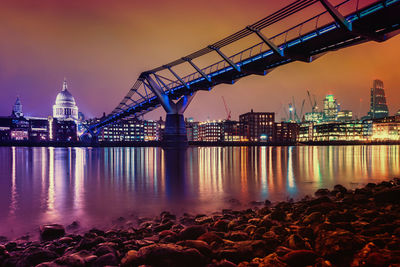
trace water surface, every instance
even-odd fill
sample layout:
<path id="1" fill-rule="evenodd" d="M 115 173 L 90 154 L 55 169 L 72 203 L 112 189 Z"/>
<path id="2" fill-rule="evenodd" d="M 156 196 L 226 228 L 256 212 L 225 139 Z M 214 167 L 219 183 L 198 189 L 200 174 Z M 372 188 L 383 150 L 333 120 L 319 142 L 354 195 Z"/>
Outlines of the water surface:
<path id="1" fill-rule="evenodd" d="M 16 238 L 27 232 L 34 232 L 38 225 L 45 223 L 61 223 L 66 225 L 75 220 L 80 222 L 83 227 L 106 226 L 121 215 L 127 218 L 133 214 L 141 216 L 156 215 L 163 210 L 168 210 L 179 214 L 185 212 L 194 213 L 211 212 L 230 207 L 239 208 L 248 207 L 251 201 L 298 199 L 308 194 L 313 194 L 318 187 L 331 188 L 336 184 L 341 184 L 349 188 L 359 187 L 369 182 L 374 182 L 400 176 L 400 146 L 385 146 L 325 146 L 269 147 L 191 147 L 186 152 L 165 151 L 160 148 L 47 148 L 0 147 L 0 235 Z"/>

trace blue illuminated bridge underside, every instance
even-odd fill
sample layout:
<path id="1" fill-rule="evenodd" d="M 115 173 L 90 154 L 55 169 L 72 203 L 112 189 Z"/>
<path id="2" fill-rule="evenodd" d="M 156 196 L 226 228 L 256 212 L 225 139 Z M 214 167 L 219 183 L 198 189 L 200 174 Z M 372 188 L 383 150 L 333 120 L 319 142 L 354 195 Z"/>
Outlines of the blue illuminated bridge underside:
<path id="1" fill-rule="evenodd" d="M 158 68 L 144 72 L 114 111 L 99 122 L 89 127 L 92 132 L 98 131 L 103 127 L 123 119 L 140 116 L 160 106 L 161 102 L 157 96 L 151 92 L 149 84 L 144 77 L 148 75 L 153 75 L 165 94 L 171 99 L 176 100 L 186 95 L 190 95 L 199 90 L 211 90 L 214 86 L 222 83 L 233 84 L 236 80 L 249 75 L 264 75 L 274 68 L 295 61 L 310 62 L 325 53 L 373 40 L 380 42 L 392 37 L 399 33 L 400 23 L 400 0 L 378 1 L 355 11 L 345 16 L 345 21 L 341 23 L 336 18 L 332 22 L 278 44 L 274 50 L 272 46 L 266 46 L 267 40 L 255 45 L 210 66 L 185 77 L 180 77 L 171 69 L 175 66 L 190 61 L 196 58 L 214 50 L 219 53 L 220 49 L 211 46 L 193 53 L 188 58 L 183 58 Z M 309 22 L 318 21 L 319 17 L 315 16 L 270 39 L 275 40 Z M 161 76 L 157 76 L 158 72 L 168 70 L 176 76 L 176 80 L 166 80 Z M 304 0 L 299 2 L 308 3 L 308 6 L 320 1 L 308 1 Z M 350 24 L 352 28 L 345 28 L 346 23 Z M 352 1 L 345 1 L 341 4 L 345 4 Z M 135 94 L 141 96 L 134 99 Z M 253 30 L 249 26 L 247 29 Z"/>

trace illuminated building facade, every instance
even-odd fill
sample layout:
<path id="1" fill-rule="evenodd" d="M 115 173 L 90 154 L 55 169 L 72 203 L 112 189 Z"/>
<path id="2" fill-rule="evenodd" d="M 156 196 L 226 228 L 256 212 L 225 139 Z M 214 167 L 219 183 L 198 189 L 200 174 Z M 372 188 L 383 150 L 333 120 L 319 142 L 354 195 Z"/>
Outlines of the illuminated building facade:
<path id="1" fill-rule="evenodd" d="M 284 142 L 296 142 L 299 134 L 299 124 L 295 123 L 285 122 L 275 123 L 275 134 L 274 141 L 279 143 Z"/>
<path id="2" fill-rule="evenodd" d="M 329 94 L 331 95 L 327 95 L 324 100 L 324 110 L 323 108 L 324 116 L 324 121 L 336 121 L 337 119 L 339 108 L 339 106 L 336 100 L 333 95 Z"/>
<path id="3" fill-rule="evenodd" d="M 47 118 L 43 118 L 29 117 L 28 119 L 30 128 L 29 131 L 29 140 L 32 141 L 37 142 L 41 142 L 50 140 L 49 132 L 49 121 Z"/>
<path id="4" fill-rule="evenodd" d="M 145 141 L 145 134 L 144 125 L 141 121 L 133 120 L 125 120 L 114 124 L 104 127 L 100 136 L 99 137 L 99 141 L 114 142 L 119 142 L 140 141 Z"/>
<path id="5" fill-rule="evenodd" d="M 187 134 L 188 141 L 199 141 L 199 123 L 193 121 L 193 118 L 188 118 L 186 122 L 186 126 Z"/>
<path id="6" fill-rule="evenodd" d="M 156 141 L 160 140 L 160 126 L 156 121 L 150 120 L 145 120 L 144 122 L 143 120 L 144 130 L 144 141 Z"/>
<path id="7" fill-rule="evenodd" d="M 213 142 L 221 141 L 222 138 L 223 140 L 223 122 L 221 121 L 208 121 L 204 122 L 200 122 L 199 124 L 198 133 L 198 141 L 202 141 Z"/>
<path id="8" fill-rule="evenodd" d="M 78 108 L 75 101 L 74 97 L 72 95 L 68 90 L 68 88 L 66 80 L 64 79 L 62 90 L 57 96 L 56 99 L 55 103 L 53 106 L 53 117 L 58 120 L 68 120 L 77 121 L 78 119 Z"/>
<path id="9" fill-rule="evenodd" d="M 244 141 L 251 141 L 255 142 L 260 141 L 264 141 L 268 142 L 273 141 L 274 134 L 274 130 L 275 114 L 271 112 L 254 112 L 252 109 L 251 112 L 246 113 L 239 116 L 239 120 L 242 134 Z"/>
<path id="10" fill-rule="evenodd" d="M 400 139 L 400 122 L 384 122 L 382 123 L 376 122 L 373 123 L 372 134 L 372 140 L 379 141 L 399 141 Z"/>
<path id="11" fill-rule="evenodd" d="M 350 122 L 329 122 L 315 123 L 303 124 L 300 126 L 298 140 L 299 142 L 324 141 L 365 141 L 370 139 L 370 133 L 369 129 L 372 125 L 369 123 L 355 121 Z"/>
<path id="12" fill-rule="evenodd" d="M 348 110 L 341 110 L 343 111 L 339 111 L 337 115 L 337 121 L 344 122 L 348 122 L 353 120 L 353 115 L 352 111 Z"/>
<path id="13" fill-rule="evenodd" d="M 319 122 L 323 121 L 324 117 L 324 113 L 322 112 L 307 112 L 306 114 L 305 112 L 305 117 L 304 117 L 306 122 Z"/>
<path id="14" fill-rule="evenodd" d="M 223 129 L 222 141 L 229 142 L 234 142 L 243 141 L 243 136 L 241 132 L 241 129 L 240 122 L 236 121 L 229 120 L 225 120 L 222 125 Z"/>
<path id="15" fill-rule="evenodd" d="M 386 99 L 385 95 L 384 86 L 383 82 L 380 80 L 374 80 L 373 82 L 373 86 L 371 89 L 370 110 L 368 114 L 369 118 L 373 119 L 377 119 L 387 117 L 389 114 L 388 108 L 386 103 Z"/>

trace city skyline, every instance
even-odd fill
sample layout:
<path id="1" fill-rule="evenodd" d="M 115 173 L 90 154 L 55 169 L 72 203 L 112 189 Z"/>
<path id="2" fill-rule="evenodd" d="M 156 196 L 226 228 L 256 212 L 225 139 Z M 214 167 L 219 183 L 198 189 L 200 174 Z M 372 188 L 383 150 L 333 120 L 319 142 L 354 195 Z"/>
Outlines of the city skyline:
<path id="1" fill-rule="evenodd" d="M 182 53 L 189 53 L 237 30 L 243 25 L 249 24 L 281 7 L 287 3 L 259 3 L 264 9 L 256 5 L 240 5 L 240 1 L 234 1 L 228 6 L 218 3 L 213 11 L 200 5 L 190 6 L 191 18 L 173 18 L 167 11 L 174 8 L 181 9 L 183 14 L 189 11 L 189 7 L 175 3 L 171 6 L 165 6 L 165 13 L 153 12 L 152 21 L 142 15 L 131 19 L 127 11 L 132 7 L 137 11 L 149 11 L 153 6 L 160 3 L 144 4 L 122 1 L 111 9 L 102 2 L 95 6 L 85 2 L 80 4 L 61 1 L 58 6 L 46 1 L 35 3 L 5 1 L 1 16 L 6 23 L 1 23 L 0 32 L 7 35 L 8 39 L 1 43 L 0 55 L 3 60 L 0 64 L 0 94 L 5 104 L 0 107 L 0 114 L 7 115 L 18 94 L 27 112 L 34 116 L 45 116 L 51 113 L 51 108 L 64 76 L 68 78 L 71 92 L 75 97 L 80 108 L 87 117 L 101 116 L 103 112 L 109 113 L 125 94 L 140 72 L 174 59 Z M 284 115 L 283 108 L 295 97 L 298 106 L 306 98 L 305 111 L 311 109 L 307 101 L 306 89 L 316 95 L 320 107 L 326 94 L 333 93 L 344 109 L 351 109 L 357 117 L 367 114 L 369 107 L 369 92 L 374 79 L 384 80 L 390 114 L 396 113 L 399 108 L 400 96 L 396 89 L 400 84 L 396 76 L 396 65 L 400 58 L 399 53 L 392 53 L 400 44 L 399 36 L 382 43 L 369 43 L 327 54 L 311 64 L 297 62 L 277 69 L 265 77 L 248 77 L 231 86 L 221 85 L 208 92 L 199 92 L 188 110 L 185 117 L 193 117 L 198 120 L 221 119 L 226 116 L 221 96 L 225 97 L 227 103 L 232 112 L 232 118 L 253 108 L 256 111 L 269 111 L 277 113 L 278 120 Z M 155 119 L 165 115 L 163 110 L 159 109 L 144 118 Z M 139 33 L 137 39 L 130 37 L 129 32 Z M 162 22 L 164 27 L 155 29 L 154 25 Z M 246 94 L 248 88 L 252 88 L 253 94 Z M 252 16 L 246 15 L 239 11 L 248 11 Z M 204 103 L 208 103 L 208 109 L 203 108 Z M 96 49 L 90 49 L 95 41 Z M 85 26 L 76 27 L 78 23 Z M 13 30 L 15 34 L 7 34 Z M 206 14 L 208 19 L 202 19 Z M 282 90 L 286 96 L 281 96 Z M 49 103 L 48 107 L 42 103 Z"/>

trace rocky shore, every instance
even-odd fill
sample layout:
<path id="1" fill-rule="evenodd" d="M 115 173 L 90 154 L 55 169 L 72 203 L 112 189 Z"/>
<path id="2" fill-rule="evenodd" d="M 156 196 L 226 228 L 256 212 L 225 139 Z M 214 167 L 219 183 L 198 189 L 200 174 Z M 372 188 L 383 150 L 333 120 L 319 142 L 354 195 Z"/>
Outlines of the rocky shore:
<path id="1" fill-rule="evenodd" d="M 308 197 L 296 202 L 281 202 L 273 205 L 267 200 L 258 208 L 238 211 L 227 210 L 207 215 L 203 214 L 193 215 L 185 214 L 179 218 L 167 211 L 154 218 L 138 218 L 136 222 L 130 222 L 120 219 L 127 226 L 106 231 L 93 229 L 81 235 L 68 232 L 79 224 L 71 225 L 66 229 L 60 225 L 44 225 L 40 227 L 41 242 L 37 242 L 0 240 L 0 266 L 158 266 L 217 266 L 221 267 L 242 266 L 400 266 L 400 178 L 377 184 L 367 184 L 364 188 L 349 190 L 338 184 L 332 190 L 320 189 L 315 193 L 315 197 Z"/>

